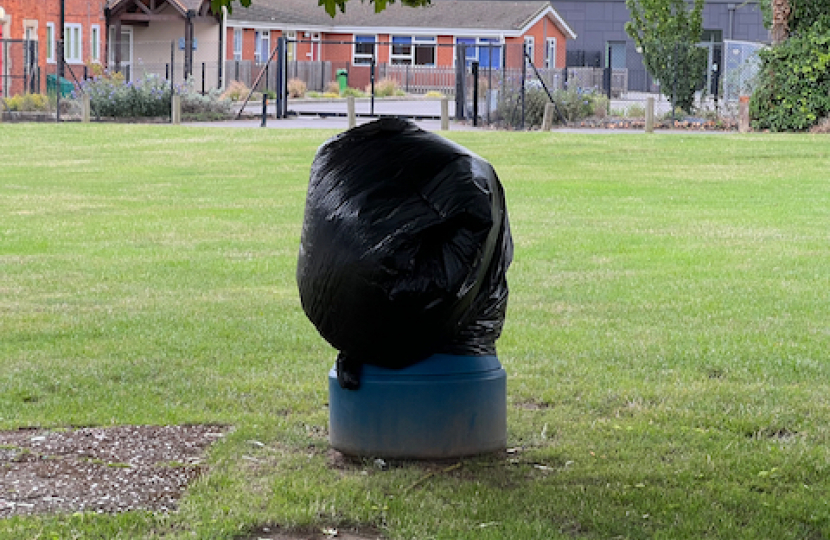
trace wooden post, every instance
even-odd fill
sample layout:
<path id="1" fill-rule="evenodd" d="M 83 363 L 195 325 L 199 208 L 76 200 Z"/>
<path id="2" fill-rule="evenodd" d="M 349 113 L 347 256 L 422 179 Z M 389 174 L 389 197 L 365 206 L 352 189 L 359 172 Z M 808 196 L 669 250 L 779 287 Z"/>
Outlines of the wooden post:
<path id="1" fill-rule="evenodd" d="M 177 125 L 181 123 L 181 96 L 177 95 L 173 95 L 171 102 L 172 109 L 171 114 L 171 122 Z"/>
<path id="2" fill-rule="evenodd" d="M 449 115 L 448 98 L 444 97 L 441 101 L 441 131 L 449 131 Z"/>
<path id="3" fill-rule="evenodd" d="M 349 129 L 354 128 L 356 125 L 355 100 L 354 96 L 348 96 L 347 99 L 347 105 L 348 125 Z"/>
<path id="4" fill-rule="evenodd" d="M 82 123 L 89 123 L 91 114 L 91 99 L 89 94 L 84 94 L 82 100 Z"/>
<path id="5" fill-rule="evenodd" d="M 553 122 L 554 108 L 554 103 L 547 103 L 545 106 L 542 124 L 541 130 L 546 132 L 551 130 Z"/>
<path id="6" fill-rule="evenodd" d="M 750 131 L 749 116 L 749 104 L 750 96 L 739 96 L 739 118 L 738 125 L 740 133 L 746 133 Z"/>
<path id="7" fill-rule="evenodd" d="M 654 97 L 648 97 L 646 102 L 645 119 L 645 133 L 653 133 L 654 129 L 654 121 L 655 101 Z"/>

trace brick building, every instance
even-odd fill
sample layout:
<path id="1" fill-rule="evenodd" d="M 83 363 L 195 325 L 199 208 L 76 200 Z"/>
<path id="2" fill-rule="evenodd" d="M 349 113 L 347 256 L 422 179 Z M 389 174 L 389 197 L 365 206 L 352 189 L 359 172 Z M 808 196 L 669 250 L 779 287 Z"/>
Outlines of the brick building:
<path id="1" fill-rule="evenodd" d="M 7 96 L 26 91 L 45 92 L 47 76 L 57 72 L 57 44 L 60 37 L 60 0 L 0 0 L 0 82 L 0 95 Z M 107 0 L 64 0 L 64 38 L 65 42 L 66 78 L 82 77 L 85 64 L 102 62 L 106 45 L 105 34 L 104 5 Z"/>

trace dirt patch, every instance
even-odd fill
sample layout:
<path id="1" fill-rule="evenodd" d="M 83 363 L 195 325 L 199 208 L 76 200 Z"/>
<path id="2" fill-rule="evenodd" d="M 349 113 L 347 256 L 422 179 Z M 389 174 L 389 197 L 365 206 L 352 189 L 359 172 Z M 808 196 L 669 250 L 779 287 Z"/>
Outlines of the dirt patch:
<path id="1" fill-rule="evenodd" d="M 134 510 L 168 511 L 175 508 L 187 485 L 203 471 L 203 455 L 206 448 L 225 434 L 227 427 L 197 425 L 193 426 L 128 426 L 66 430 L 38 430 L 34 429 L 0 432 L 0 518 L 19 515 L 66 512 L 120 512 Z"/>
<path id="2" fill-rule="evenodd" d="M 250 536 L 237 539 L 240 540 L 383 540 L 382 534 L 375 529 L 371 528 L 347 527 L 349 528 L 322 528 L 318 530 L 287 530 L 276 527 L 264 527 Z"/>

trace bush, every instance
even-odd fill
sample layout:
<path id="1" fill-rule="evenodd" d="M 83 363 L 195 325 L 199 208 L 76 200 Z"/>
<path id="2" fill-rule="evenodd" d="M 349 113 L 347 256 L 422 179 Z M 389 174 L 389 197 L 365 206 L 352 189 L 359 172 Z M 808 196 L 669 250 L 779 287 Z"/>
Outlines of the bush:
<path id="1" fill-rule="evenodd" d="M 594 92 L 586 93 L 574 90 L 556 90 L 552 94 L 557 109 L 567 122 L 574 122 L 592 116 L 605 117 L 608 102 L 606 96 Z M 506 91 L 501 98 L 497 107 L 496 116 L 497 121 L 503 124 L 516 127 L 521 126 L 521 95 L 519 90 Z M 540 88 L 528 88 L 525 93 L 525 127 L 541 126 L 545 107 L 550 101 L 546 92 Z"/>
<path id="2" fill-rule="evenodd" d="M 146 74 L 138 80 L 126 82 L 122 73 L 110 73 L 105 71 L 100 75 L 81 83 L 75 97 L 83 93 L 89 94 L 93 113 L 99 117 L 164 117 L 169 116 L 172 90 L 169 82 L 156 74 Z M 183 114 L 218 117 L 227 116 L 231 111 L 231 101 L 223 98 L 219 90 L 213 90 L 203 96 L 195 90 L 195 81 L 190 79 L 175 89 L 176 93 L 181 96 Z"/>
<path id="3" fill-rule="evenodd" d="M 297 78 L 293 78 L 288 81 L 288 89 L 289 97 L 294 98 L 299 98 L 304 97 L 307 91 L 307 86 L 305 82 Z"/>
<path id="4" fill-rule="evenodd" d="M 116 73 L 105 72 L 100 76 L 96 76 L 90 80 L 83 81 L 80 85 L 80 90 L 90 96 L 92 112 L 99 117 L 149 117 L 166 116 L 170 114 L 170 102 L 171 90 L 169 82 L 159 76 L 150 74 L 136 81 L 125 82 L 123 73 Z"/>
<path id="5" fill-rule="evenodd" d="M 48 111 L 52 108 L 50 98 L 42 94 L 20 94 L 5 99 L 3 102 L 9 111 L 18 112 L 44 112 Z"/>
<path id="6" fill-rule="evenodd" d="M 374 92 L 376 97 L 388 97 L 402 94 L 398 82 L 392 79 L 385 78 L 375 83 Z M 366 93 L 371 93 L 371 87 L 367 87 Z"/>
<path id="7" fill-rule="evenodd" d="M 346 88 L 343 92 L 342 96 L 347 97 L 364 97 L 367 95 L 366 94 L 358 89 L 352 88 Z"/>
<path id="8" fill-rule="evenodd" d="M 755 90 L 750 99 L 750 115 L 754 129 L 768 129 L 772 131 L 800 131 L 809 129 L 830 113 L 830 24 L 819 22 L 774 47 L 760 52 L 762 64 Z"/>
<path id="9" fill-rule="evenodd" d="M 250 93 L 250 89 L 242 82 L 234 80 L 230 83 L 225 91 L 219 96 L 223 99 L 228 99 L 232 101 L 239 101 L 245 98 Z"/>
<path id="10" fill-rule="evenodd" d="M 331 81 L 326 84 L 325 91 L 325 93 L 334 93 L 339 95 L 340 91 L 339 87 L 339 83 L 336 81 Z"/>
<path id="11" fill-rule="evenodd" d="M 195 81 L 192 77 L 178 89 L 181 96 L 182 108 L 182 115 L 197 116 L 201 118 L 223 118 L 229 116 L 232 112 L 232 104 L 231 100 L 223 98 L 221 90 L 217 89 L 210 90 L 204 95 L 195 90 Z"/>
<path id="12" fill-rule="evenodd" d="M 645 118 L 645 107 L 639 104 L 631 104 L 626 110 L 625 116 L 629 118 Z"/>

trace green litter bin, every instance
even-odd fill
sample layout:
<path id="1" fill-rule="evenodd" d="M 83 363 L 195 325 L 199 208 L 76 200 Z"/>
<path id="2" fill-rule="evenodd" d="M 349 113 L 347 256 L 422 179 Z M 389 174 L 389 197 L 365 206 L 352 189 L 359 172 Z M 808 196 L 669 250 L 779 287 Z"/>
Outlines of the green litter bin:
<path id="1" fill-rule="evenodd" d="M 346 69 L 338 69 L 336 73 L 337 78 L 339 86 L 339 92 L 341 96 L 348 87 L 348 73 Z"/>
<path id="2" fill-rule="evenodd" d="M 58 88 L 57 79 L 58 79 L 57 75 L 49 74 L 46 78 L 47 94 L 52 95 L 57 94 Z M 74 91 L 74 85 L 68 80 L 64 78 L 60 78 L 60 93 L 61 97 L 67 97 Z"/>

